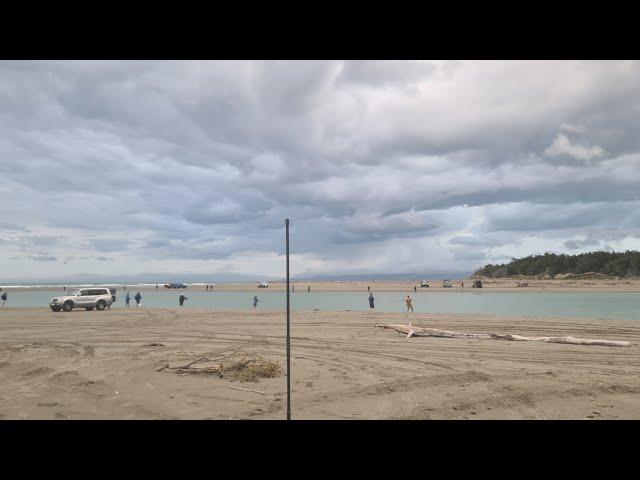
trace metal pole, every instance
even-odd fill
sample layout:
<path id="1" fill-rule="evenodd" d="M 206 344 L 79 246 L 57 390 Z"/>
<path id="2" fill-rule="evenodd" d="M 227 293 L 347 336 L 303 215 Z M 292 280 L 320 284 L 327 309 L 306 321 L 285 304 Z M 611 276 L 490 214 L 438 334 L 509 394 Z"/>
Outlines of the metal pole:
<path id="1" fill-rule="evenodd" d="M 287 322 L 286 345 L 287 375 L 287 420 L 291 420 L 290 387 L 291 383 L 290 381 L 291 377 L 290 370 L 290 290 L 289 259 L 289 219 L 285 219 L 286 233 L 286 288 Z"/>

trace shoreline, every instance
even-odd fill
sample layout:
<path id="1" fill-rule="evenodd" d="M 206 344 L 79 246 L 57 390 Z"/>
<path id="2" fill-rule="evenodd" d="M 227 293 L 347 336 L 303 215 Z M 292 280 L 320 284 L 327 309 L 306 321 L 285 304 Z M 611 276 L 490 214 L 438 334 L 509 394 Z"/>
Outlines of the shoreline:
<path id="1" fill-rule="evenodd" d="M 517 283 L 523 280 L 501 279 L 482 279 L 483 289 L 472 288 L 473 279 L 452 279 L 453 288 L 443 288 L 441 280 L 429 281 L 430 288 L 420 288 L 420 282 L 404 281 L 373 281 L 369 282 L 357 281 L 291 282 L 295 294 L 305 294 L 309 285 L 312 292 L 368 292 L 367 286 L 374 292 L 401 292 L 414 293 L 449 292 L 453 293 L 468 292 L 478 293 L 487 292 L 533 292 L 542 293 L 564 292 L 587 293 L 605 292 L 612 293 L 640 293 L 640 279 L 620 280 L 609 279 L 559 280 L 528 280 L 529 287 L 518 287 Z M 214 284 L 213 293 L 228 291 L 259 292 L 283 292 L 287 289 L 285 282 L 270 282 L 268 288 L 258 288 L 255 282 L 229 283 Z M 16 285 L 4 286 L 0 285 L 1 291 L 48 291 L 57 293 L 64 292 L 63 286 L 20 286 Z M 159 283 L 157 291 L 177 292 L 186 291 L 207 291 L 204 284 L 188 285 L 187 289 L 168 289 Z M 78 288 L 99 287 L 115 287 L 119 293 L 124 291 L 124 284 L 105 284 L 103 285 L 67 285 L 66 292 Z M 127 290 L 156 291 L 155 284 L 126 284 Z M 460 286 L 463 281 L 464 287 Z"/>

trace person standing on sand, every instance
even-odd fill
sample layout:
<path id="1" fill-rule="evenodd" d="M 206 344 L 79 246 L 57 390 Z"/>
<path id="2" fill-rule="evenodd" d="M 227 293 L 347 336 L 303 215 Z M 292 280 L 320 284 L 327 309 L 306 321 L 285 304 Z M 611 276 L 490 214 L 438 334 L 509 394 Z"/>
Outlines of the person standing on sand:
<path id="1" fill-rule="evenodd" d="M 405 300 L 407 307 L 407 311 L 408 313 L 410 309 L 411 312 L 413 312 L 412 299 L 408 294 Z"/>
<path id="2" fill-rule="evenodd" d="M 125 299 L 125 306 L 128 307 L 130 306 L 130 296 L 129 292 L 126 292 Z"/>
<path id="3" fill-rule="evenodd" d="M 7 292 L 4 292 L 0 298 L 1 298 L 2 304 L 1 302 L 2 307 L 4 307 L 6 306 L 7 298 Z"/>
<path id="4" fill-rule="evenodd" d="M 369 300 L 370 312 L 373 312 L 375 307 L 374 304 L 375 299 L 374 298 L 372 293 L 370 293 L 368 300 Z"/>
<path id="5" fill-rule="evenodd" d="M 179 297 L 179 301 L 180 307 L 183 307 L 184 301 L 188 298 L 182 294 Z"/>
<path id="6" fill-rule="evenodd" d="M 310 293 L 310 286 L 308 286 L 308 293 Z"/>
<path id="7" fill-rule="evenodd" d="M 462 280 L 461 284 L 461 288 L 464 288 L 464 283 Z"/>
<path id="8" fill-rule="evenodd" d="M 257 305 L 259 301 L 257 296 L 254 296 L 253 303 L 254 310 L 258 309 L 257 308 Z"/>
<path id="9" fill-rule="evenodd" d="M 292 285 L 292 293 L 296 292 L 295 291 L 295 285 Z"/>
<path id="10" fill-rule="evenodd" d="M 368 292 L 370 292 L 370 286 L 366 287 L 368 288 Z"/>
<path id="11" fill-rule="evenodd" d="M 136 301 L 136 306 L 138 307 L 140 306 L 142 297 L 139 291 L 138 291 L 134 297 Z"/>
<path id="12" fill-rule="evenodd" d="M 414 286 L 414 294 L 418 293 L 417 292 L 417 288 L 418 287 Z"/>

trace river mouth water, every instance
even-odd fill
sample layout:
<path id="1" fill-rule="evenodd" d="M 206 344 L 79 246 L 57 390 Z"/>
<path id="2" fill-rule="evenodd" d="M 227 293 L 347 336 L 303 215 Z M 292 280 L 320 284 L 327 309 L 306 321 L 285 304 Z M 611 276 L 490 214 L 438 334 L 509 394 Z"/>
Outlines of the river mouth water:
<path id="1" fill-rule="evenodd" d="M 640 320 L 640 293 L 561 293 L 557 292 L 533 293 L 488 292 L 482 291 L 463 291 L 459 292 L 424 292 L 412 293 L 414 312 L 428 313 L 486 314 L 553 317 L 566 317 L 623 320 Z M 177 291 L 142 291 L 142 307 L 179 308 L 178 297 L 183 293 L 187 298 L 183 308 L 223 310 L 253 309 L 253 296 L 259 297 L 258 310 L 284 310 L 286 306 L 285 292 L 207 291 L 190 291 L 186 289 Z M 290 294 L 292 310 L 307 311 L 369 311 L 368 292 L 301 292 Z M 8 307 L 47 307 L 51 298 L 63 294 L 57 289 L 48 291 L 9 290 Z M 407 294 L 402 292 L 374 292 L 376 312 L 406 312 L 405 298 Z M 111 308 L 124 308 L 124 291 L 118 287 L 116 303 Z M 136 308 L 134 297 L 136 290 L 130 290 L 130 308 Z"/>

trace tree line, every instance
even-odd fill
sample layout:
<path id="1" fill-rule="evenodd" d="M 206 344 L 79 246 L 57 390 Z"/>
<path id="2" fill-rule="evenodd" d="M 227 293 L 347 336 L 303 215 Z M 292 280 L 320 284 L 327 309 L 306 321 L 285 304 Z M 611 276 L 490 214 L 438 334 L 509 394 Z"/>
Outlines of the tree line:
<path id="1" fill-rule="evenodd" d="M 518 276 L 538 276 L 553 277 L 560 274 L 582 275 L 588 273 L 602 274 L 608 276 L 625 277 L 640 276 L 640 251 L 628 251 L 622 252 L 598 251 L 574 255 L 547 253 L 540 255 L 533 255 L 517 259 L 512 259 L 510 263 L 497 265 L 489 264 L 477 270 L 474 275 L 495 278 Z"/>

